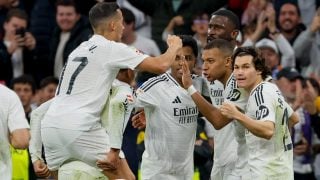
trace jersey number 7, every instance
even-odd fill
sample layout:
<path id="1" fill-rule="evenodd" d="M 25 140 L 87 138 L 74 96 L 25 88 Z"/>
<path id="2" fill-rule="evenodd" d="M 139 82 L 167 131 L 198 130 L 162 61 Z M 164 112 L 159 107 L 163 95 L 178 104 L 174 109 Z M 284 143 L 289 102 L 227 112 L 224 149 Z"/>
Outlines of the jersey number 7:
<path id="1" fill-rule="evenodd" d="M 84 68 L 88 63 L 88 61 L 87 57 L 77 57 L 71 61 L 81 62 L 72 75 L 69 81 L 68 89 L 67 90 L 66 94 L 70 95 L 72 91 L 73 86 L 76 79 L 79 74 Z M 61 83 L 62 83 L 64 77 L 64 73 L 67 65 L 67 63 L 66 63 L 61 74 L 61 75 L 58 87 L 57 94 L 57 96 L 60 92 Z"/>

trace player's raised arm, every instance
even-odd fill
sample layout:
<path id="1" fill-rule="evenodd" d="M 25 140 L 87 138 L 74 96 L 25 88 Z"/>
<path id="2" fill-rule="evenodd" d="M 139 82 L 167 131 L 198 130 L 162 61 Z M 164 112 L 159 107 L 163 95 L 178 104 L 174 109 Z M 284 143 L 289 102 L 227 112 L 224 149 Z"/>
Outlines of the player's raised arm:
<path id="1" fill-rule="evenodd" d="M 169 35 L 167 41 L 168 48 L 166 52 L 163 54 L 159 56 L 155 57 L 148 57 L 141 62 L 136 68 L 142 71 L 148 71 L 148 72 L 160 74 L 166 72 L 170 67 L 173 62 L 174 62 L 177 51 L 182 47 L 182 43 L 181 39 L 177 36 L 173 35 Z"/>
<path id="2" fill-rule="evenodd" d="M 233 120 L 229 119 L 222 115 L 218 108 L 215 107 L 211 104 L 204 98 L 201 95 L 198 91 L 196 91 L 192 84 L 190 73 L 187 62 L 185 60 L 182 66 L 183 66 L 183 75 L 182 80 L 184 88 L 187 89 L 188 92 L 197 106 L 199 111 L 201 112 L 204 117 L 206 117 L 209 122 L 213 125 L 215 129 L 220 129 L 222 128 L 230 122 Z"/>

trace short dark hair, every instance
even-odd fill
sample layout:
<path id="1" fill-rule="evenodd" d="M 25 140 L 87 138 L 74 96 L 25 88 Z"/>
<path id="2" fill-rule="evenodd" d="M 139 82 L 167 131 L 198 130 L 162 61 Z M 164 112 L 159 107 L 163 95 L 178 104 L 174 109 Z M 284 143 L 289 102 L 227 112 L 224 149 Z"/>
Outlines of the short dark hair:
<path id="1" fill-rule="evenodd" d="M 119 10 L 121 10 L 123 17 L 124 21 L 126 24 L 135 23 L 135 17 L 132 11 L 126 8 L 122 8 Z"/>
<path id="2" fill-rule="evenodd" d="M 224 9 L 220 9 L 211 14 L 211 17 L 215 15 L 227 17 L 232 24 L 236 30 L 240 30 L 240 22 L 238 16 L 236 14 L 229 10 Z"/>
<path id="3" fill-rule="evenodd" d="M 226 56 L 230 56 L 231 57 L 233 53 L 233 51 L 235 47 L 231 42 L 224 39 L 214 39 L 208 43 L 203 49 L 204 50 L 209 50 L 215 48 L 220 49 Z"/>
<path id="4" fill-rule="evenodd" d="M 264 80 L 268 77 L 267 76 L 271 75 L 271 73 L 270 69 L 266 66 L 265 61 L 265 60 L 261 54 L 260 50 L 256 48 L 252 47 L 238 47 L 232 56 L 233 64 L 232 62 L 232 67 L 234 70 L 234 66 L 236 57 L 248 56 L 252 56 L 252 63 L 253 63 L 256 70 L 261 72 L 262 79 Z"/>
<path id="5" fill-rule="evenodd" d="M 75 8 L 76 13 L 80 13 L 80 12 L 79 8 L 80 4 L 75 2 L 74 0 L 57 0 L 56 5 L 56 7 L 61 6 L 71 6 Z"/>
<path id="6" fill-rule="evenodd" d="M 39 88 L 42 89 L 51 84 L 53 84 L 58 85 L 59 83 L 59 79 L 53 76 L 50 76 L 46 77 L 40 81 L 40 85 Z"/>
<path id="7" fill-rule="evenodd" d="M 22 75 L 16 78 L 12 79 L 10 87 L 11 87 L 12 90 L 15 84 L 29 84 L 31 86 L 33 94 L 35 94 L 36 90 L 36 84 L 34 78 L 32 76 L 28 75 L 24 74 L 26 75 Z"/>
<path id="8" fill-rule="evenodd" d="M 299 7 L 297 3 L 292 2 L 288 1 L 290 2 L 285 2 L 281 4 L 279 11 L 279 16 L 280 14 L 281 9 L 284 5 L 289 4 L 293 5 L 296 9 L 298 16 L 301 17 L 301 13 Z"/>
<path id="9" fill-rule="evenodd" d="M 102 21 L 110 17 L 114 16 L 119 8 L 118 4 L 114 2 L 100 2 L 102 3 L 98 3 L 90 9 L 89 14 L 89 20 L 91 24 L 91 25 L 94 29 L 98 27 L 101 22 Z"/>
<path id="10" fill-rule="evenodd" d="M 179 35 L 180 39 L 181 37 L 182 43 L 182 47 L 191 47 L 192 50 L 194 55 L 195 55 L 196 58 L 198 55 L 198 46 L 196 40 L 190 35 Z"/>
<path id="11" fill-rule="evenodd" d="M 5 22 L 8 22 L 12 19 L 10 18 L 16 17 L 20 19 L 22 19 L 28 22 L 28 16 L 26 12 L 20 9 L 15 8 L 10 10 L 9 10 L 6 17 Z"/>

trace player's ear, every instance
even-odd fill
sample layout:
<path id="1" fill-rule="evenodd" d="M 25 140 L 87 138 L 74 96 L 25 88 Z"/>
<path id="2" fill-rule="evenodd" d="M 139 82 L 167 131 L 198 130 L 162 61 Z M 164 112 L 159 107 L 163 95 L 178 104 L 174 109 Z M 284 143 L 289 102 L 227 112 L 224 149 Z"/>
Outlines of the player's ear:
<path id="1" fill-rule="evenodd" d="M 231 37 L 234 39 L 236 39 L 239 33 L 239 31 L 237 30 L 233 30 L 231 33 Z"/>
<path id="2" fill-rule="evenodd" d="M 112 32 L 113 31 L 117 28 L 116 27 L 115 20 L 114 22 L 113 20 L 109 22 L 108 25 Z"/>
<path id="3" fill-rule="evenodd" d="M 226 67 L 231 67 L 232 65 L 232 60 L 230 56 L 229 56 L 225 58 L 225 63 Z"/>

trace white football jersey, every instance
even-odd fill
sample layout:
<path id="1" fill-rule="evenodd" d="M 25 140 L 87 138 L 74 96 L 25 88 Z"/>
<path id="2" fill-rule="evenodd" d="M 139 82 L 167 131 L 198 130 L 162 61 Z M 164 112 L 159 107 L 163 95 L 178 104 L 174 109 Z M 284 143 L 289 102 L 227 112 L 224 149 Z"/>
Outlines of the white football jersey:
<path id="1" fill-rule="evenodd" d="M 234 121 L 230 123 L 221 129 L 214 131 L 214 144 L 215 142 L 214 151 L 214 167 L 220 167 L 233 162 L 239 168 L 243 168 L 246 164 L 247 152 L 246 154 L 244 130 L 243 126 Z M 236 104 L 239 108 L 244 109 L 248 98 L 247 93 L 242 89 L 237 87 L 236 81 L 233 75 L 231 75 L 228 80 L 225 87 L 220 81 L 216 80 L 210 83 L 209 88 L 210 96 L 213 106 L 220 107 L 224 101 L 230 101 Z M 242 144 L 238 145 L 236 140 L 240 141 Z"/>
<path id="2" fill-rule="evenodd" d="M 262 82 L 251 91 L 246 110 L 246 115 L 258 121 L 272 121 L 275 125 L 274 133 L 271 139 L 269 140 L 255 136 L 250 132 L 246 130 L 246 140 L 249 152 L 249 158 L 248 162 L 250 169 L 251 177 L 255 179 L 293 179 L 293 155 L 291 137 L 288 128 L 288 121 L 293 112 L 292 108 L 287 104 L 276 85 L 268 82 Z"/>
<path id="3" fill-rule="evenodd" d="M 234 128 L 234 133 L 237 144 L 237 159 L 235 163 L 235 168 L 233 172 L 232 172 L 234 176 L 238 176 L 241 175 L 241 177 L 245 179 L 246 177 L 248 161 L 248 148 L 246 144 L 245 131 L 245 127 L 237 121 L 234 120 L 232 123 Z M 243 111 L 245 110 L 248 100 L 249 94 L 242 88 L 238 88 L 237 83 L 235 78 L 232 74 L 228 80 L 227 83 L 225 91 L 226 99 L 226 100 L 231 102 L 233 103 L 239 108 Z"/>
<path id="4" fill-rule="evenodd" d="M 112 85 L 109 98 L 108 99 L 104 109 L 103 109 L 101 117 L 103 127 L 106 128 L 108 134 L 110 139 L 110 147 L 118 149 L 121 149 L 123 137 L 123 134 L 127 125 L 129 119 L 134 106 L 133 90 L 130 85 L 117 79 L 115 79 Z"/>
<path id="5" fill-rule="evenodd" d="M 128 68 L 133 69 L 145 59 L 148 55 L 142 55 L 140 51 L 121 43 L 110 41 L 99 35 L 94 35 L 94 36 L 80 45 L 70 54 L 67 62 L 61 74 L 60 81 L 56 92 L 56 96 L 42 122 L 42 128 L 51 127 L 64 129 L 79 130 L 84 131 L 101 127 L 100 115 L 103 108 L 108 97 L 111 85 L 117 74 L 120 69 Z"/>
<path id="6" fill-rule="evenodd" d="M 164 174 L 180 177 L 183 179 L 191 179 L 193 175 L 193 155 L 197 124 L 198 109 L 186 90 L 182 88 L 170 74 L 166 73 L 165 74 L 152 78 L 147 81 L 136 91 L 137 95 L 136 104 L 137 107 L 144 107 L 146 119 L 145 142 L 145 150 L 143 154 L 141 167 L 143 180 L 144 179 L 160 178 Z"/>
<path id="7" fill-rule="evenodd" d="M 29 125 L 25 116 L 24 110 L 20 100 L 16 93 L 8 88 L 0 84 L 0 141 L 0 175 L 1 179 L 8 180 L 12 180 L 12 164 L 10 151 L 9 146 L 10 148 L 9 134 L 15 130 L 29 128 Z"/>

